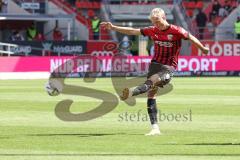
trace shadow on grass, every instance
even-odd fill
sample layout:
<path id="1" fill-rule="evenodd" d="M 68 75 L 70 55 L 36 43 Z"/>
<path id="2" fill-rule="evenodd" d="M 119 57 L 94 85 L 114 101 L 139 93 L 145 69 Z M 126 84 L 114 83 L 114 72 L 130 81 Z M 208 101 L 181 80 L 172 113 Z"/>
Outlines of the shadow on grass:
<path id="1" fill-rule="evenodd" d="M 223 145 L 228 146 L 232 146 L 236 145 L 236 146 L 240 145 L 240 143 L 197 143 L 183 144 L 178 144 L 175 143 L 171 144 L 157 144 L 160 145 L 170 145 L 175 146 L 176 145 L 180 145 L 185 146 L 183 145 L 190 146 L 206 146 L 204 145 L 209 146 L 215 146 L 218 145 L 216 146 L 220 145 L 219 146 Z"/>
<path id="2" fill-rule="evenodd" d="M 183 144 L 186 145 L 240 145 L 240 143 L 193 143 L 191 144 Z"/>
<path id="3" fill-rule="evenodd" d="M 0 137 L 0 139 L 10 139 L 10 137 Z"/>
<path id="4" fill-rule="evenodd" d="M 41 137 L 45 137 L 60 136 L 70 136 L 85 137 L 95 137 L 108 136 L 112 136 L 127 135 L 143 135 L 141 134 L 135 134 L 119 133 L 94 133 L 92 134 L 88 133 L 90 134 L 81 133 L 78 133 L 74 134 L 29 134 L 25 136 L 29 136 Z"/>

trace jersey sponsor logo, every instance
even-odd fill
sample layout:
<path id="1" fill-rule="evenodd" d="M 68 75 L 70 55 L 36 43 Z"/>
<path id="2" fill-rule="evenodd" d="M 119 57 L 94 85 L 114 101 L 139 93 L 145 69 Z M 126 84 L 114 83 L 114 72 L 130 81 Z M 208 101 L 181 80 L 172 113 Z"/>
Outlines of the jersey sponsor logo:
<path id="1" fill-rule="evenodd" d="M 173 43 L 171 42 L 159 41 L 155 41 L 155 43 L 161 46 L 168 47 L 173 47 Z"/>
<path id="2" fill-rule="evenodd" d="M 168 40 L 172 40 L 173 39 L 173 35 L 172 34 L 168 34 L 167 36 Z"/>

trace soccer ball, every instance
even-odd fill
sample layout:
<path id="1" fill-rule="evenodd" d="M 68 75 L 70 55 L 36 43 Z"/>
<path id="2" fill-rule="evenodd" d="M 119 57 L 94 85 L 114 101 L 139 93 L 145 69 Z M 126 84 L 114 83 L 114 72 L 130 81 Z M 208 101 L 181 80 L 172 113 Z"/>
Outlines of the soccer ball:
<path id="1" fill-rule="evenodd" d="M 51 96 L 55 96 L 59 95 L 62 91 L 63 87 L 63 85 L 59 80 L 55 79 L 51 79 L 46 83 L 45 88 L 46 92 Z"/>

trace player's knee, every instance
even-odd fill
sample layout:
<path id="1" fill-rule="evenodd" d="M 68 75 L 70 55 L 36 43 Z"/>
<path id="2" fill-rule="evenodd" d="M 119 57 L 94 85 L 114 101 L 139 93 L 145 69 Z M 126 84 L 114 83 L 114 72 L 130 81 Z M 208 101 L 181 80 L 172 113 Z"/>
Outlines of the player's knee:
<path id="1" fill-rule="evenodd" d="M 156 96 L 154 95 L 152 96 L 148 96 L 148 99 L 156 99 Z"/>
<path id="2" fill-rule="evenodd" d="M 172 78 L 172 74 L 170 73 L 166 73 L 162 74 L 159 78 L 159 81 L 154 84 L 157 86 L 162 87 L 170 82 Z"/>
<path id="3" fill-rule="evenodd" d="M 148 99 L 156 99 L 156 94 L 154 93 L 148 93 Z"/>
<path id="4" fill-rule="evenodd" d="M 161 77 L 160 77 L 162 82 L 163 82 L 164 85 L 168 84 L 171 80 L 172 79 L 172 75 L 170 73 L 166 73 Z"/>
<path id="5" fill-rule="evenodd" d="M 158 88 L 159 87 L 155 86 L 150 90 L 148 92 L 148 98 L 153 99 L 155 99 L 157 94 Z"/>

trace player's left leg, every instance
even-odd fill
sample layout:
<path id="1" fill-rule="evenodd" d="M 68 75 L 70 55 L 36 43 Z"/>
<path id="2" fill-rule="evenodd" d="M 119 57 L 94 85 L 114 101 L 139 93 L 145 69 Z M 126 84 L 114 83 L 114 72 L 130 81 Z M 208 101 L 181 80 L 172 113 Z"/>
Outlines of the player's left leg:
<path id="1" fill-rule="evenodd" d="M 120 96 L 121 100 L 125 100 L 130 97 L 139 95 L 147 92 L 154 86 L 154 82 L 150 79 L 148 79 L 148 80 L 144 82 L 144 83 L 132 88 L 126 88 L 122 91 L 122 95 Z"/>
<path id="2" fill-rule="evenodd" d="M 131 88 L 126 88 L 122 91 L 122 95 L 120 96 L 121 100 L 125 100 L 130 97 L 139 95 L 147 92 L 155 87 L 155 86 L 162 87 L 170 82 L 172 75 L 172 73 L 167 71 L 162 71 L 153 75 L 146 81 L 142 84 L 138 86 Z"/>
<path id="3" fill-rule="evenodd" d="M 156 86 L 148 92 L 147 109 L 151 124 L 152 128 L 150 132 L 144 135 L 147 135 L 145 136 L 159 135 L 161 134 L 158 123 L 157 113 L 158 113 L 156 102 L 156 97 L 158 89 L 158 87 Z"/>
<path id="4" fill-rule="evenodd" d="M 130 97 L 135 96 L 140 94 L 145 93 L 151 89 L 153 87 L 154 83 L 154 82 L 149 78 L 153 75 L 158 72 L 159 72 L 160 68 L 161 67 L 159 63 L 150 63 L 148 70 L 147 79 L 145 82 L 135 87 L 131 88 L 126 88 L 122 91 L 122 95 L 120 96 L 121 100 L 125 100 Z"/>
<path id="5" fill-rule="evenodd" d="M 121 100 L 125 100 L 130 97 L 135 96 L 148 92 L 148 91 L 156 86 L 162 87 L 170 82 L 173 75 L 173 68 L 170 66 L 159 64 L 151 64 L 149 68 L 148 79 L 144 83 L 132 88 L 125 88 L 123 91 L 121 97 L 120 95 Z"/>

